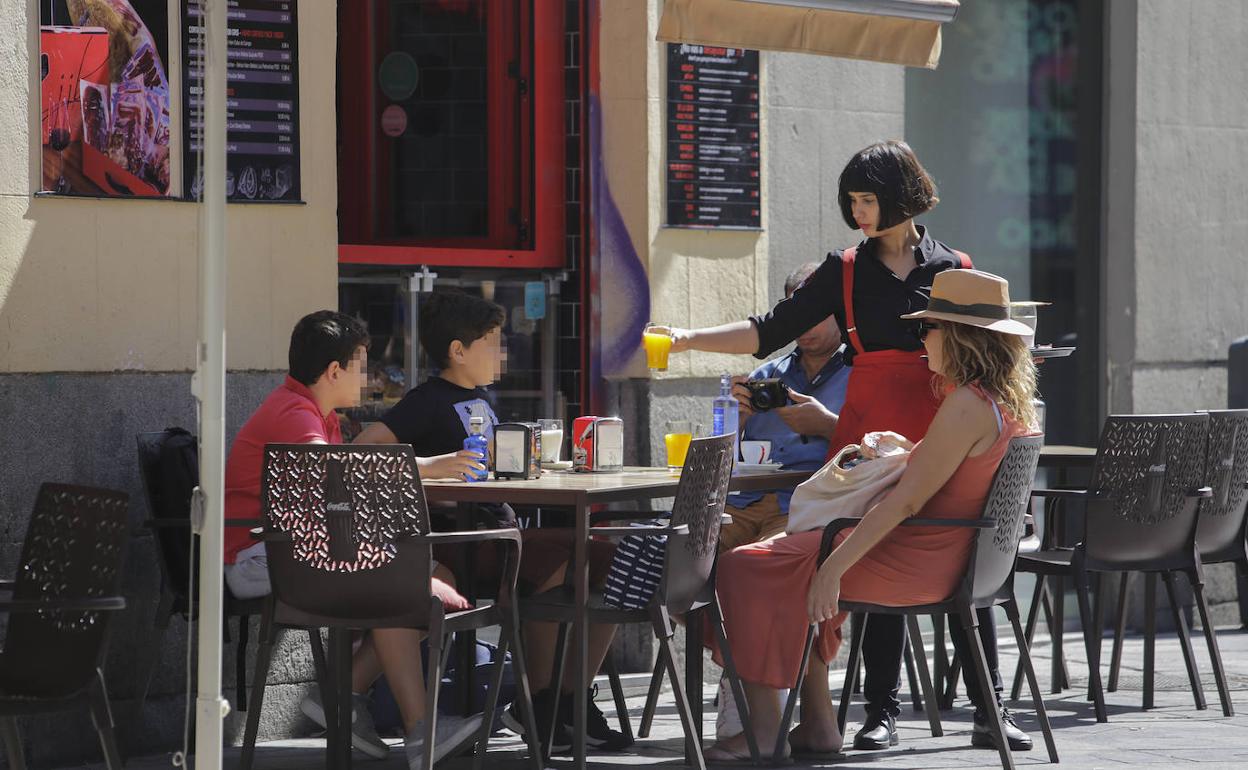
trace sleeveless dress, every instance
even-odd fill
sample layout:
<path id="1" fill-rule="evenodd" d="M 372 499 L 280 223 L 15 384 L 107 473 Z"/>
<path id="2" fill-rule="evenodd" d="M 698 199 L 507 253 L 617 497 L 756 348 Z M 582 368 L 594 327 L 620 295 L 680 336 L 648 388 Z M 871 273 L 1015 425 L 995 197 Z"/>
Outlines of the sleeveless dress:
<path id="1" fill-rule="evenodd" d="M 743 546 L 720 557 L 716 580 L 728 638 L 732 642 L 734 661 L 741 679 L 779 689 L 789 687 L 796 680 L 806 628 L 808 591 L 817 568 L 822 531 L 812 531 Z M 898 526 L 841 577 L 841 600 L 896 606 L 940 602 L 952 595 L 965 573 L 976 529 Z M 970 387 L 997 410 L 1000 429 L 996 440 L 983 454 L 965 458 L 945 484 L 930 498 L 919 515 L 928 518 L 971 519 L 980 517 L 994 476 L 1012 438 L 1028 432 L 1025 426 L 1001 412 L 994 401 L 978 386 Z M 825 663 L 834 660 L 841 643 L 841 627 L 848 614 L 843 612 L 820 625 L 815 649 Z M 713 638 L 705 639 L 717 663 L 723 662 Z M 837 545 L 849 534 L 847 529 L 838 536 Z"/>

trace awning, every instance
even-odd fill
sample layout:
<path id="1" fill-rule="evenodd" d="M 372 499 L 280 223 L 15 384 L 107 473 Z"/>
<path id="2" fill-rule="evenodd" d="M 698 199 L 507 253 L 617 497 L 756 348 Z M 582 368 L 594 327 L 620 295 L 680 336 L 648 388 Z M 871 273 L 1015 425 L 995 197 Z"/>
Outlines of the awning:
<path id="1" fill-rule="evenodd" d="M 930 68 L 936 68 L 941 50 L 941 24 L 953 19 L 959 7 L 958 0 L 665 0 L 657 38 L 662 41 L 737 48 L 810 53 Z"/>

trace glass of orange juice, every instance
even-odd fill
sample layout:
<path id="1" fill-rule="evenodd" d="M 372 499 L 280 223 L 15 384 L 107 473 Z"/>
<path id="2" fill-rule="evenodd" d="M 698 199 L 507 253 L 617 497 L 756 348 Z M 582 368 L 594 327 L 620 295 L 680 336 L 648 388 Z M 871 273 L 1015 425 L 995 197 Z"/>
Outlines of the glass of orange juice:
<path id="1" fill-rule="evenodd" d="M 651 323 L 647 325 L 643 333 L 643 345 L 646 352 L 647 365 L 650 370 L 666 371 L 668 366 L 668 357 L 673 342 L 670 327 Z"/>
<path id="2" fill-rule="evenodd" d="M 679 472 L 683 467 L 696 427 L 688 420 L 668 421 L 665 436 L 664 435 L 668 469 L 672 472 Z"/>

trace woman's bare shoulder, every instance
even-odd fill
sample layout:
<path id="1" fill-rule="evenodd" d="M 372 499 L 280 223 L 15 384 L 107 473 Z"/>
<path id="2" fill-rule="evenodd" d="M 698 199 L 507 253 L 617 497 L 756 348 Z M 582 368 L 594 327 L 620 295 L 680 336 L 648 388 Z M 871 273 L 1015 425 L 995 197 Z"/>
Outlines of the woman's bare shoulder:
<path id="1" fill-rule="evenodd" d="M 972 421 L 967 427 L 973 427 L 981 423 L 987 424 L 991 423 L 995 428 L 995 416 L 991 406 L 985 395 L 972 386 L 966 385 L 956 388 L 948 393 L 942 401 L 938 413 L 938 417 L 943 417 L 951 421 Z"/>

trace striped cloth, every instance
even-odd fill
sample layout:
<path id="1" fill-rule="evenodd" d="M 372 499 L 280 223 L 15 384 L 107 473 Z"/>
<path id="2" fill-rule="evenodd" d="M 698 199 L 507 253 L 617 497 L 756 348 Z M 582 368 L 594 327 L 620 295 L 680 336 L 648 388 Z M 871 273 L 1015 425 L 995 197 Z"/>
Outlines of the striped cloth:
<path id="1" fill-rule="evenodd" d="M 606 605 L 621 609 L 645 609 L 653 597 L 662 578 L 665 555 L 666 535 L 650 536 L 633 535 L 623 537 L 617 545 L 606 579 L 603 598 Z M 664 526 L 670 522 L 665 517 L 632 522 L 630 526 Z"/>

